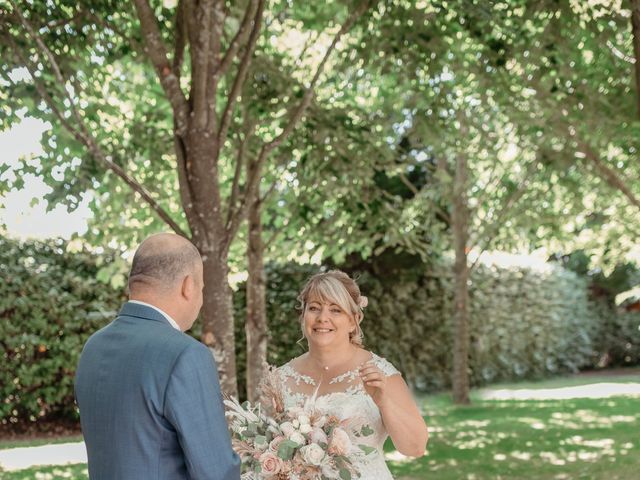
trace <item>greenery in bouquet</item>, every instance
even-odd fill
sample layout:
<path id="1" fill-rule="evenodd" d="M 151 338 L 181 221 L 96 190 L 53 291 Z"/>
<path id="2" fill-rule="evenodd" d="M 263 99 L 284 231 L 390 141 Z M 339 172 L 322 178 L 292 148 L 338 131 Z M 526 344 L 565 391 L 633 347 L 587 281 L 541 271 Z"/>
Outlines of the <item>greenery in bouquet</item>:
<path id="1" fill-rule="evenodd" d="M 248 402 L 240 403 L 231 396 L 224 401 L 234 449 L 242 460 L 242 480 L 325 480 L 336 479 L 347 480 L 356 479 L 360 476 L 354 461 L 357 457 L 363 457 L 373 452 L 375 448 L 361 443 L 364 438 L 372 434 L 373 430 L 359 418 L 340 419 L 334 416 L 323 414 L 315 409 L 312 402 L 307 402 L 304 406 L 285 409 L 282 384 L 275 370 L 269 366 L 262 383 L 260 401 L 253 405 Z"/>

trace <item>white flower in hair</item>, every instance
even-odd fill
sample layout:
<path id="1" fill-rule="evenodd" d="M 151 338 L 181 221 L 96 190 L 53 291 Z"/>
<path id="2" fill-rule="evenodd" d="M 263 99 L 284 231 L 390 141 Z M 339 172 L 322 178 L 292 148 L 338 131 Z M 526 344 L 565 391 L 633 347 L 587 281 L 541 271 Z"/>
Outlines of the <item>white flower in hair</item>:
<path id="1" fill-rule="evenodd" d="M 366 296 L 362 296 L 362 294 L 359 298 L 358 304 L 360 308 L 364 308 L 367 307 L 368 303 L 368 299 Z"/>

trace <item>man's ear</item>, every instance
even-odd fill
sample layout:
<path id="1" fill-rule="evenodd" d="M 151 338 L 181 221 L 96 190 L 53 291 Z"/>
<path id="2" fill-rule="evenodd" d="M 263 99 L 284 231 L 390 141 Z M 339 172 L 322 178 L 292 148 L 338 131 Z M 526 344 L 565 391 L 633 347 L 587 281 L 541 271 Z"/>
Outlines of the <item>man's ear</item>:
<path id="1" fill-rule="evenodd" d="M 195 278 L 191 275 L 186 275 L 183 279 L 181 289 L 181 294 L 186 300 L 190 300 L 193 296 L 195 291 Z"/>

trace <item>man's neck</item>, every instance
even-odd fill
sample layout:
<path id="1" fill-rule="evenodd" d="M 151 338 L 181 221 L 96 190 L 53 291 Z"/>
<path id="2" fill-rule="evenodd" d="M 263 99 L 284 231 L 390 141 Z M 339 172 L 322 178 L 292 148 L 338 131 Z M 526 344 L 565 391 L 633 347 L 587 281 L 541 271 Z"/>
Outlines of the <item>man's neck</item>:
<path id="1" fill-rule="evenodd" d="M 156 310 L 163 315 L 172 326 L 178 330 L 183 331 L 184 330 L 177 320 L 171 314 L 166 311 L 168 310 L 164 308 L 158 302 L 154 302 L 153 299 L 145 299 L 138 296 L 130 296 L 129 301 L 147 306 Z"/>

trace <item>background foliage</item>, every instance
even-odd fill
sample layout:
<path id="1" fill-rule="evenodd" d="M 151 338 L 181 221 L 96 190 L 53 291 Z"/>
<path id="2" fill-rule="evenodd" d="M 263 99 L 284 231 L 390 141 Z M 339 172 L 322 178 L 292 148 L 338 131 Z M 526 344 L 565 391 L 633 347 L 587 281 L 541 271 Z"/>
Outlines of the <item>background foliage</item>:
<path id="1" fill-rule="evenodd" d="M 3 425 L 77 416 L 73 396 L 73 378 L 78 357 L 88 336 L 112 320 L 125 298 L 122 280 L 123 260 L 111 251 L 96 256 L 85 251 L 71 252 L 68 244 L 61 241 L 39 242 L 18 242 L 0 236 L 0 272 L 5 280 L 0 287 L 0 344 L 3 350 L 0 371 L 0 418 Z M 539 377 L 596 366 L 640 364 L 640 313 L 617 313 L 607 301 L 590 299 L 590 279 L 553 262 L 539 269 L 523 266 L 508 268 L 481 264 L 472 277 L 471 294 L 472 327 L 471 380 L 476 385 L 498 380 Z M 436 390 L 450 385 L 451 329 L 447 318 L 453 291 L 446 257 L 427 265 L 416 256 L 387 252 L 364 261 L 359 255 L 349 255 L 339 267 L 357 276 L 363 293 L 370 298 L 363 323 L 366 347 L 389 359 L 403 372 L 408 381 L 419 389 Z M 267 298 L 269 329 L 269 363 L 280 365 L 305 351 L 298 319 L 297 296 L 306 279 L 320 267 L 292 263 L 267 266 Z M 243 316 L 246 294 L 242 284 L 234 295 L 235 303 L 239 384 L 243 387 L 245 358 Z M 334 267 L 334 262 L 326 262 L 323 268 Z M 197 328 L 189 333 L 198 337 Z"/>
<path id="2" fill-rule="evenodd" d="M 0 284 L 0 344 L 2 348 L 0 370 L 0 419 L 3 425 L 76 416 L 73 385 L 76 364 L 84 343 L 89 335 L 113 319 L 124 298 L 123 288 L 111 288 L 108 277 L 106 284 L 98 279 L 102 264 L 113 264 L 113 256 L 98 257 L 83 251 L 70 254 L 62 241 L 40 242 L 17 242 L 0 236 L 0 273 L 3 280 Z"/>
<path id="3" fill-rule="evenodd" d="M 471 379 L 474 386 L 496 381 L 549 376 L 597 366 L 630 365 L 640 364 L 640 314 L 618 312 L 608 303 L 590 298 L 590 280 L 557 264 L 550 263 L 536 268 L 524 265 L 505 267 L 481 263 L 471 276 L 471 327 L 472 345 L 470 357 Z M 417 256 L 387 252 L 364 261 L 355 254 L 339 267 L 356 276 L 362 291 L 369 299 L 363 326 L 366 347 L 387 358 L 402 371 L 406 379 L 419 389 L 433 390 L 448 387 L 450 383 L 452 337 L 449 313 L 453 296 L 453 288 L 448 259 L 443 259 L 435 264 L 426 264 Z M 269 265 L 267 269 L 267 294 L 269 333 L 268 363 L 279 365 L 304 352 L 304 342 L 297 343 L 301 337 L 296 298 L 306 279 L 318 271 L 318 265 Z M 244 310 L 244 291 L 241 285 L 235 299 L 236 313 Z M 240 385 L 243 385 L 244 353 L 241 348 L 237 349 Z M 238 345 L 243 345 L 242 319 L 239 314 L 235 322 Z M 336 265 L 326 261 L 325 269 Z"/>

